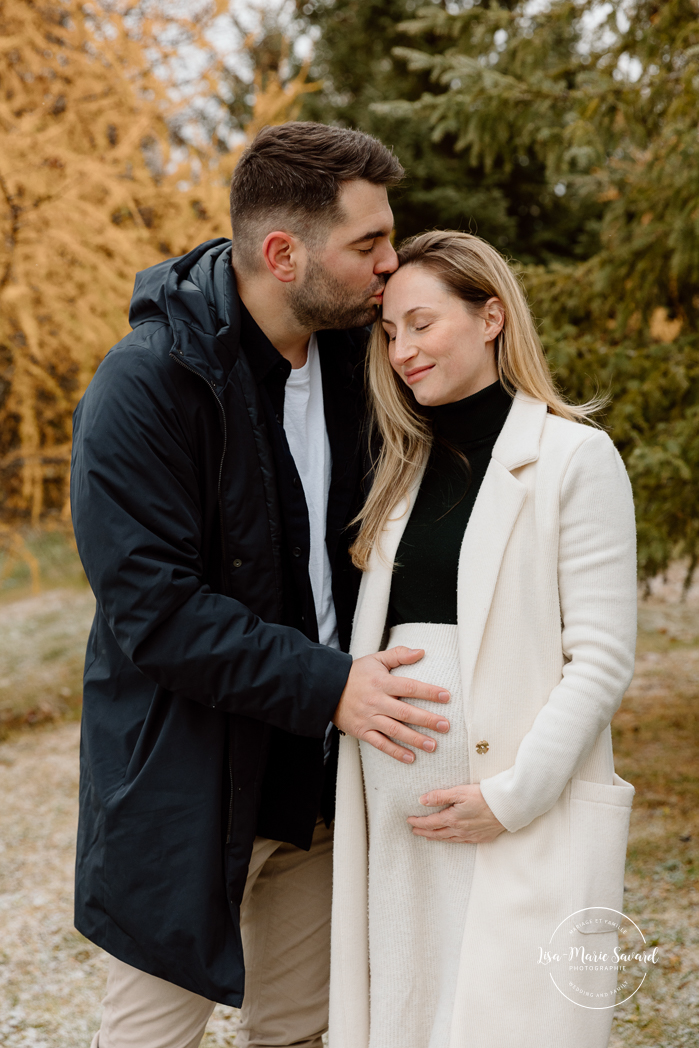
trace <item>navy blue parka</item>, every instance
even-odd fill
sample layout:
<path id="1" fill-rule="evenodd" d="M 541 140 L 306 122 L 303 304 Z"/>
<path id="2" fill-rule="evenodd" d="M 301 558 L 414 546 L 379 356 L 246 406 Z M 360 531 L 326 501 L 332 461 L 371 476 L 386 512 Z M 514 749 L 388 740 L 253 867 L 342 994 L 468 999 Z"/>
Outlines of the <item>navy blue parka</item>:
<path id="1" fill-rule="evenodd" d="M 301 783 L 311 816 L 307 847 L 320 798 L 321 778 L 309 779 L 309 759 L 322 769 L 323 738 L 347 679 L 352 660 L 347 653 L 357 579 L 348 559 L 346 525 L 356 510 L 359 485 L 358 441 L 364 332 L 320 332 L 319 345 L 333 466 L 326 535 L 342 651 L 330 649 L 284 622 L 284 529 L 270 436 L 256 381 L 240 339 L 240 306 L 230 259 L 230 241 L 217 240 L 138 274 L 129 317 L 133 330 L 107 354 L 75 412 L 71 488 L 73 519 L 79 552 L 98 604 L 85 664 L 76 885 L 76 927 L 93 942 L 126 963 L 216 1001 L 239 1007 L 244 994 L 244 968 L 239 927 L 239 911 L 265 780 L 269 791 L 270 746 L 284 755 L 282 791 Z"/>

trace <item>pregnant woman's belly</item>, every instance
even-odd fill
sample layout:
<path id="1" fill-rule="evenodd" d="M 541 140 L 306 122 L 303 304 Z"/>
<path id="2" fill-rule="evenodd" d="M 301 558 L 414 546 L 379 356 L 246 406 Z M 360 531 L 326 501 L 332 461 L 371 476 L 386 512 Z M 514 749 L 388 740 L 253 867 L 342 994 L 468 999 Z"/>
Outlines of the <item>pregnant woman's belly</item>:
<path id="1" fill-rule="evenodd" d="M 462 700 L 458 653 L 458 627 L 451 624 L 410 623 L 397 626 L 391 630 L 387 647 L 403 646 L 425 649 L 425 656 L 420 662 L 393 670 L 391 675 L 408 677 L 444 688 L 450 692 L 451 700 L 445 705 L 424 700 L 406 699 L 410 704 L 444 714 L 450 723 L 450 731 L 445 734 L 418 727 L 419 732 L 436 740 L 436 749 L 431 753 L 417 748 L 413 764 L 399 762 L 366 743 L 360 743 L 371 832 L 373 822 L 399 819 L 403 829 L 407 815 L 424 815 L 433 810 L 419 805 L 419 797 L 430 790 L 448 788 L 470 782 L 466 725 Z"/>

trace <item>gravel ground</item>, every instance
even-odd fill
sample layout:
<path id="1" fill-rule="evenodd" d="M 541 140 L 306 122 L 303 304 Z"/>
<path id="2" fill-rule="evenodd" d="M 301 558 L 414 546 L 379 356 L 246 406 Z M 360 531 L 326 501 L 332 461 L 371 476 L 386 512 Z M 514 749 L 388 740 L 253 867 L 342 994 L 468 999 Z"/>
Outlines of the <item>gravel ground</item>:
<path id="1" fill-rule="evenodd" d="M 699 693 L 699 592 L 696 587 L 682 606 L 675 576 L 658 586 L 641 610 L 641 636 L 636 678 L 614 723 L 619 772 L 637 785 L 637 802 L 632 817 L 625 908 L 652 944 L 659 945 L 661 962 L 635 997 L 617 1011 L 610 1048 L 699 1048 L 699 968 L 697 768 L 697 697 Z M 77 763 L 79 728 L 75 722 L 24 729 L 0 744 L 0 1047 L 9 1048 L 87 1048 L 98 1026 L 106 973 L 106 956 L 72 928 L 73 861 L 77 811 Z M 0 689 L 25 682 L 28 709 L 42 693 L 55 710 L 56 685 L 64 688 L 61 665 L 78 657 L 92 612 L 90 595 L 63 591 L 0 607 Z M 204 1048 L 235 1045 L 236 1010 L 218 1006 L 203 1041 Z M 53 659 L 42 657 L 59 647 L 63 653 Z"/>
<path id="2" fill-rule="evenodd" d="M 73 871 L 77 808 L 79 725 L 71 723 L 20 735 L 0 747 L 0 1041 L 3 1048 L 86 1048 L 99 1025 L 100 1003 L 106 980 L 106 955 L 82 937 L 72 926 Z M 231 1008 L 217 1007 L 203 1044 L 207 1048 L 232 1045 L 237 1012 Z"/>

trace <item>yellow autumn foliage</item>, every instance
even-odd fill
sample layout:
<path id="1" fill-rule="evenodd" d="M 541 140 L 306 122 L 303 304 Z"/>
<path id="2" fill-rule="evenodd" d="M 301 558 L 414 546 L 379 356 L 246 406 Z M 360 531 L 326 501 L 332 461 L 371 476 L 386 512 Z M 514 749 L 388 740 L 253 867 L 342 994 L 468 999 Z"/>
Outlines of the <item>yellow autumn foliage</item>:
<path id="1" fill-rule="evenodd" d="M 184 253 L 202 240 L 229 234 L 227 186 L 239 150 L 223 155 L 208 146 L 173 148 L 170 122 L 178 113 L 174 94 L 163 73 L 169 57 L 165 15 L 157 18 L 146 8 L 135 21 L 133 4 L 91 8 L 78 0 L 51 0 L 44 6 L 28 0 L 0 0 L 0 467 L 0 544 L 20 520 L 68 519 L 67 489 L 72 411 L 106 350 L 128 330 L 127 309 L 135 273 L 167 257 Z M 302 94 L 312 88 L 304 70 L 292 82 L 266 76 L 264 90 L 259 81 L 249 135 L 265 124 L 295 119 Z M 209 57 L 199 87 L 213 92 L 219 70 L 203 32 L 224 9 L 223 0 L 213 0 L 204 17 L 178 19 L 191 47 L 199 45 Z"/>

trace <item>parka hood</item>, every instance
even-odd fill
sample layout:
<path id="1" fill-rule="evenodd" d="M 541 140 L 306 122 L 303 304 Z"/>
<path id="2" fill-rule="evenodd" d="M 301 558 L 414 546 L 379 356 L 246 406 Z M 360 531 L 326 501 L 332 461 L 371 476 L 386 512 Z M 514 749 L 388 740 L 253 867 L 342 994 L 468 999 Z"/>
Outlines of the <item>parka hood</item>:
<path id="1" fill-rule="evenodd" d="M 129 312 L 129 321 L 133 329 L 147 323 L 163 323 L 170 327 L 173 340 L 171 354 L 199 374 L 217 391 L 225 385 L 238 353 L 240 326 L 240 314 L 234 274 L 231 263 L 231 240 L 223 238 L 206 241 L 183 256 L 166 260 L 137 274 Z"/>

